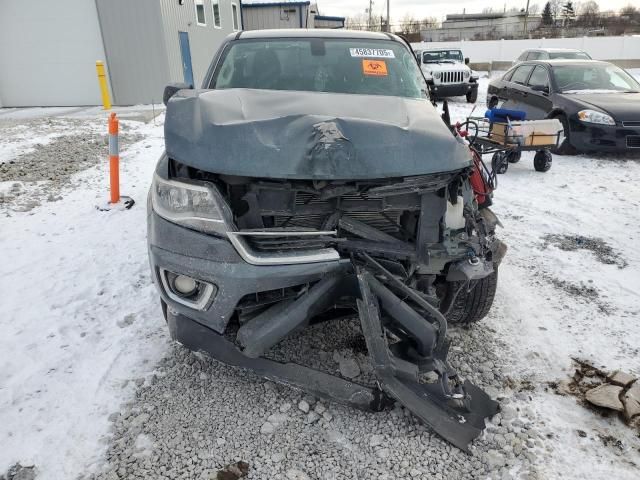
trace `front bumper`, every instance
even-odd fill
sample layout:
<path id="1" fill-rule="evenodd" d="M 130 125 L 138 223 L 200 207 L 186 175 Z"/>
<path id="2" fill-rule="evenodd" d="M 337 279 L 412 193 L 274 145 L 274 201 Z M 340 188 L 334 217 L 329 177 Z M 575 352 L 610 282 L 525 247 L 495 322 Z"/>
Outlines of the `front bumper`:
<path id="1" fill-rule="evenodd" d="M 223 333 L 240 300 L 250 294 L 298 286 L 318 281 L 330 273 L 342 271 L 350 266 L 350 260 L 339 260 L 326 262 L 291 265 L 258 266 L 247 263 L 241 258 L 230 242 L 226 239 L 200 233 L 169 222 L 150 211 L 148 218 L 148 248 L 150 264 L 154 279 L 162 298 L 172 310 L 195 320 L 219 333 Z M 173 300 L 165 289 L 160 277 L 160 269 L 189 276 L 202 281 L 214 284 L 217 288 L 217 292 L 205 310 L 194 309 Z"/>
<path id="2" fill-rule="evenodd" d="M 478 89 L 478 83 L 473 82 L 458 84 L 436 84 L 432 81 L 428 81 L 429 90 L 432 97 L 439 98 L 459 96 L 463 96 L 473 91 Z"/>
<path id="3" fill-rule="evenodd" d="M 640 156 L 640 127 L 625 127 L 621 125 L 610 126 L 606 125 L 587 124 L 574 119 L 571 123 L 570 142 L 579 152 L 614 152 L 618 153 L 623 152 L 634 153 Z"/>

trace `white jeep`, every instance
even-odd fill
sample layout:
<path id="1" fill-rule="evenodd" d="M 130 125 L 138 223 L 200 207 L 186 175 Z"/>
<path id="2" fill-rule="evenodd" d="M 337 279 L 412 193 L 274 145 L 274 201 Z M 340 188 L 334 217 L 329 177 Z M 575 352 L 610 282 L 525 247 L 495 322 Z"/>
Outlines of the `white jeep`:
<path id="1" fill-rule="evenodd" d="M 416 58 L 427 81 L 432 98 L 441 98 L 457 96 L 465 96 L 468 103 L 475 103 L 477 99 L 478 85 L 478 75 L 468 67 L 469 59 L 463 57 L 461 50 L 453 48 L 416 49 Z"/>

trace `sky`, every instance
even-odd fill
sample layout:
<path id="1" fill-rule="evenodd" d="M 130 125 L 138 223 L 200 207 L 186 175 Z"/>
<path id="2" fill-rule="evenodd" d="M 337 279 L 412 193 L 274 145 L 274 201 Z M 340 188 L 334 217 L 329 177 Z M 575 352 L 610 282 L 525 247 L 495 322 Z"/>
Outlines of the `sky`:
<path id="1" fill-rule="evenodd" d="M 441 21 L 447 13 L 463 13 L 463 9 L 470 13 L 477 13 L 488 7 L 503 8 L 506 3 L 507 9 L 514 7 L 525 8 L 527 0 L 504 0 L 500 1 L 482 0 L 390 0 L 392 23 L 400 21 L 408 12 L 417 18 L 436 17 Z M 364 12 L 368 8 L 369 0 L 317 0 L 320 12 L 324 15 L 349 16 Z M 617 10 L 629 4 L 640 6 L 640 0 L 599 0 L 600 10 Z M 379 15 L 386 10 L 386 0 L 374 0 L 373 13 Z M 547 0 L 530 0 L 531 5 L 538 4 L 541 10 Z M 580 1 L 574 1 L 574 5 Z"/>

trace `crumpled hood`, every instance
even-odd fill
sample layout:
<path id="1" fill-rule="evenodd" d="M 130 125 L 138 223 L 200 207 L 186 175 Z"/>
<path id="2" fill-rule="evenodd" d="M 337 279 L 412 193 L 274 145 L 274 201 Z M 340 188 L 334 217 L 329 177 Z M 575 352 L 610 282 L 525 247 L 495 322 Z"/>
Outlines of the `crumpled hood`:
<path id="1" fill-rule="evenodd" d="M 430 101 L 386 96 L 238 89 L 219 90 L 182 90 L 168 102 L 165 124 L 165 142 L 168 156 L 184 164 L 213 173 L 244 176 L 289 179 L 369 179 L 427 174 L 457 170 L 471 165 L 471 154 L 464 142 L 453 137 Z"/>

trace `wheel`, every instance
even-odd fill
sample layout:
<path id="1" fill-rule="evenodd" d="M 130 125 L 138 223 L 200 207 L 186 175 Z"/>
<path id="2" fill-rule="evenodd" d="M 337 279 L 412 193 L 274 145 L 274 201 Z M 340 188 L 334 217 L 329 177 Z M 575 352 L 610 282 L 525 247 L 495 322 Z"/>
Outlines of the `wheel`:
<path id="1" fill-rule="evenodd" d="M 444 313 L 449 323 L 459 325 L 469 325 L 479 321 L 487 315 L 492 305 L 494 299 L 497 286 L 498 272 L 496 267 L 493 273 L 486 277 L 471 283 L 469 288 L 464 284 L 460 282 L 450 282 L 448 295 L 453 296 L 457 290 L 458 292 L 447 311 Z M 442 305 L 447 305 L 446 300 Z"/>
<path id="2" fill-rule="evenodd" d="M 539 172 L 547 172 L 551 168 L 552 162 L 552 155 L 550 151 L 545 149 L 546 150 L 541 150 L 537 151 L 534 157 L 534 169 Z"/>
<path id="3" fill-rule="evenodd" d="M 520 161 L 521 157 L 521 152 L 519 151 L 512 151 L 507 154 L 507 161 L 510 163 L 517 163 Z"/>
<path id="4" fill-rule="evenodd" d="M 570 142 L 570 131 L 569 122 L 567 118 L 564 114 L 562 114 L 555 117 L 553 117 L 557 119 L 561 122 L 563 129 L 564 133 L 564 137 L 561 144 L 557 147 L 551 150 L 554 154 L 565 155 L 573 155 L 577 152 Z"/>
<path id="5" fill-rule="evenodd" d="M 466 99 L 467 103 L 476 103 L 478 94 L 478 90 L 477 88 L 470 91 L 466 94 Z"/>
<path id="6" fill-rule="evenodd" d="M 492 158 L 492 169 L 498 174 L 503 174 L 507 172 L 508 166 L 508 162 L 506 158 L 506 154 L 502 152 L 495 152 Z"/>

